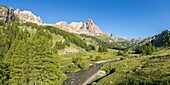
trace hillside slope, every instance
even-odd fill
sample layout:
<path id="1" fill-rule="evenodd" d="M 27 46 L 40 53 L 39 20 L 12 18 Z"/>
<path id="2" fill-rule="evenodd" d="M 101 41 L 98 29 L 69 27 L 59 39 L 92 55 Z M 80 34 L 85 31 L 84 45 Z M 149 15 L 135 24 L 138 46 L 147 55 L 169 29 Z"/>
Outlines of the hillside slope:
<path id="1" fill-rule="evenodd" d="M 170 31 L 169 30 L 165 30 L 163 31 L 159 34 L 155 35 L 151 37 L 149 37 L 145 39 L 139 43 L 140 46 L 145 44 L 151 41 L 154 46 L 159 47 L 170 46 Z"/>

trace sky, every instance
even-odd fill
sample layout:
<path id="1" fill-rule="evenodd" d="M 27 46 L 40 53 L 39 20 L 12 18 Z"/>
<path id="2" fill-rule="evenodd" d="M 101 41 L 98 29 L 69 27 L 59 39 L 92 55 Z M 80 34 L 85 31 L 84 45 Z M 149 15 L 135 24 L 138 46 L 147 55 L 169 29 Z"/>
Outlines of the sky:
<path id="1" fill-rule="evenodd" d="M 0 5 L 4 5 L 9 6 L 15 9 L 19 8 L 21 11 L 24 10 L 28 10 L 32 11 L 35 15 L 40 16 L 43 21 L 43 23 L 55 23 L 61 21 L 66 21 L 67 23 L 76 22 L 86 22 L 89 20 L 87 19 L 92 19 L 95 24 L 99 26 L 100 29 L 104 32 L 112 33 L 119 37 L 124 37 L 128 39 L 133 38 L 141 37 L 145 38 L 149 36 L 152 36 L 161 32 L 162 31 L 170 28 L 170 0 L 0 0 Z"/>

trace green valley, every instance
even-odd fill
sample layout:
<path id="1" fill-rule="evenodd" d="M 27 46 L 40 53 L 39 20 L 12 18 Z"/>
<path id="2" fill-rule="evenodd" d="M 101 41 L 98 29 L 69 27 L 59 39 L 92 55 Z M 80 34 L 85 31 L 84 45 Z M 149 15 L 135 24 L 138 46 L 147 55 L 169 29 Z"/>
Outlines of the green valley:
<path id="1" fill-rule="evenodd" d="M 58 22 L 55 24 L 48 24 L 42 23 L 41 18 L 36 16 L 30 11 L 21 11 L 18 9 L 14 10 L 13 8 L 6 6 L 0 5 L 0 85 L 169 85 L 170 83 L 170 30 L 165 30 L 160 33 L 144 39 L 140 38 L 129 39 L 118 37 L 113 34 L 111 34 L 104 32 L 90 19 L 86 22 L 72 22 L 68 24 L 64 21 Z"/>

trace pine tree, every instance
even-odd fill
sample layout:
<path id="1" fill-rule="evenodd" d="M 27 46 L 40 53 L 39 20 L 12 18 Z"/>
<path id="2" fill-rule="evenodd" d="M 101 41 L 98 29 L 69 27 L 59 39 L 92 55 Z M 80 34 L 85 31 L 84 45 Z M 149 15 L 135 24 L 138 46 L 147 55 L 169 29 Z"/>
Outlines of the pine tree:
<path id="1" fill-rule="evenodd" d="M 10 68 L 11 73 L 10 75 L 11 79 L 9 80 L 9 84 L 19 84 L 23 85 L 28 84 L 34 85 L 35 84 L 42 84 L 40 85 L 48 84 L 61 85 L 62 83 L 66 78 L 66 77 L 60 70 L 59 66 L 57 62 L 57 57 L 52 55 L 51 46 L 51 40 L 43 36 L 40 36 L 38 39 L 34 38 L 33 38 L 26 42 L 22 41 L 21 40 L 15 50 L 14 54 L 12 55 L 12 59 L 10 64 L 11 70 Z"/>

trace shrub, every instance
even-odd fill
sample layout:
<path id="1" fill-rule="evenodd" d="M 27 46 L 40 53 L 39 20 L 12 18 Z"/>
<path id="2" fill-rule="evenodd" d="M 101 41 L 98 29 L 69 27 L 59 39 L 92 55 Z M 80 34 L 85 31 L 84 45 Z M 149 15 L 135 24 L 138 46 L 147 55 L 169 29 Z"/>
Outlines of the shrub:
<path id="1" fill-rule="evenodd" d="M 73 63 L 77 64 L 81 64 L 79 63 L 82 62 L 83 59 L 80 57 L 75 57 L 77 58 L 73 58 L 72 62 L 73 60 Z"/>
<path id="2" fill-rule="evenodd" d="M 100 69 L 106 71 L 106 74 L 110 74 L 115 72 L 116 71 L 115 67 L 114 69 L 110 63 L 108 64 L 106 64 Z"/>
<path id="3" fill-rule="evenodd" d="M 89 67 L 90 66 L 88 61 L 82 61 L 81 63 L 80 61 L 79 67 L 83 70 L 87 70 Z"/>
<path id="4" fill-rule="evenodd" d="M 0 20 L 0 26 L 6 25 L 5 24 L 4 20 Z"/>
<path id="5" fill-rule="evenodd" d="M 98 51 L 99 52 L 108 52 L 107 48 L 99 46 Z"/>
<path id="6" fill-rule="evenodd" d="M 73 63 L 74 63 L 80 68 L 83 70 L 85 70 L 89 68 L 89 62 L 87 61 L 82 61 L 84 60 L 80 57 L 75 57 L 77 58 L 73 58 Z"/>
<path id="7" fill-rule="evenodd" d="M 124 53 L 119 50 L 117 54 L 118 56 L 122 56 L 123 54 Z"/>
<path id="8" fill-rule="evenodd" d="M 96 56 L 95 59 L 97 61 L 101 60 L 101 56 Z"/>
<path id="9" fill-rule="evenodd" d="M 117 54 L 119 56 L 127 56 L 128 54 L 128 52 L 124 51 L 123 52 L 119 50 Z"/>
<path id="10" fill-rule="evenodd" d="M 144 45 L 140 47 L 136 47 L 135 52 L 135 53 L 139 53 L 143 54 L 150 55 L 154 52 L 156 51 L 156 47 L 151 44 L 151 42 L 150 42 L 148 43 L 147 43 Z"/>
<path id="11" fill-rule="evenodd" d="M 94 56 L 92 55 L 90 55 L 90 60 L 93 60 L 94 58 Z"/>

